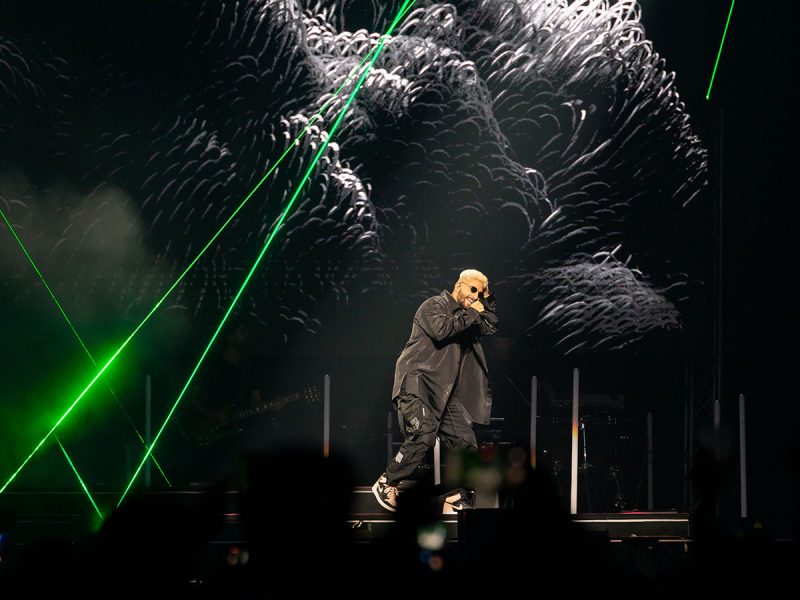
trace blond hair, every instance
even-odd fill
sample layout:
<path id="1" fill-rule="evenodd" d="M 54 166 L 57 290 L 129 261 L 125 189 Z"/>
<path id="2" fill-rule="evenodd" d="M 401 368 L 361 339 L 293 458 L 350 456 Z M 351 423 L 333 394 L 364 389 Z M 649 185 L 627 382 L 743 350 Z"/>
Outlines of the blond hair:
<path id="1" fill-rule="evenodd" d="M 488 278 L 481 272 L 477 270 L 473 269 L 466 269 L 460 273 L 459 277 L 454 287 L 456 286 L 465 279 L 477 279 L 483 282 L 484 289 L 488 289 Z"/>

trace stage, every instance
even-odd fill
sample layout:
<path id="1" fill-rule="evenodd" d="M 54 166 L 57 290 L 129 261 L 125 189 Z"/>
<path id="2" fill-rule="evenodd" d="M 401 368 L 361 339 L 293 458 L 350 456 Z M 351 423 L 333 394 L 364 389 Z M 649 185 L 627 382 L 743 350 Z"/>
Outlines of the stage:
<path id="1" fill-rule="evenodd" d="M 761 564 L 762 573 L 786 574 L 784 567 L 797 557 L 797 544 L 790 540 L 767 540 L 752 523 L 733 535 L 704 531 L 697 539 L 689 514 L 672 511 L 569 514 L 545 509 L 546 501 L 538 501 L 537 507 L 473 508 L 442 514 L 442 497 L 421 493 L 405 503 L 401 491 L 399 511 L 394 513 L 381 509 L 368 486 L 357 486 L 348 494 L 346 511 L 338 493 L 320 503 L 302 497 L 302 488 L 261 487 L 257 490 L 193 489 L 137 492 L 102 524 L 82 492 L 61 490 L 11 491 L 0 497 L 0 580 L 14 587 L 30 572 L 32 559 L 49 558 L 45 571 L 60 574 L 67 564 L 77 572 L 102 565 L 102 578 L 136 577 L 135 587 L 145 589 L 166 577 L 172 589 L 201 593 L 228 590 L 248 591 L 263 585 L 267 575 L 273 591 L 336 589 L 346 591 L 357 581 L 380 581 L 387 564 L 400 564 L 435 586 L 452 582 L 463 590 L 469 587 L 461 578 L 477 569 L 487 569 L 488 578 L 475 589 L 492 589 L 501 572 L 530 572 L 567 582 L 576 573 L 575 590 L 683 589 L 707 569 Z M 113 506 L 121 490 L 94 493 L 97 506 Z M 162 562 L 168 555 L 174 566 Z"/>
<path id="2" fill-rule="evenodd" d="M 795 23 L 778 3 L 629 0 L 171 0 L 152 6 L 139 0 L 60 2 L 6 0 L 0 30 L 0 509 L 0 590 L 68 587 L 108 595 L 111 586 L 151 593 L 159 581 L 176 591 L 302 596 L 330 591 L 391 596 L 562 593 L 580 597 L 635 588 L 688 595 L 699 580 L 725 592 L 793 577 L 800 534 L 800 403 L 794 402 L 797 300 L 789 283 L 796 271 L 795 156 L 796 91 L 774 83 L 776 57 L 797 63 Z M 461 487 L 476 495 L 456 508 L 445 500 Z"/>
<path id="3" fill-rule="evenodd" d="M 0 532 L 5 563 L 18 549 L 58 539 L 79 545 L 84 544 L 99 531 L 99 519 L 82 491 L 38 490 L 34 491 L 10 491 L 0 496 Z M 689 518 L 686 513 L 672 512 L 579 513 L 568 518 L 575 533 L 606 542 L 609 553 L 619 557 L 642 552 L 642 547 L 661 560 L 680 560 L 680 556 L 689 552 L 691 543 Z M 243 493 L 237 490 L 207 491 L 186 489 L 182 490 L 142 492 L 133 501 L 196 515 L 209 534 L 205 541 L 209 556 L 225 561 L 232 551 L 246 550 L 248 546 L 248 530 L 241 504 Z M 431 520 L 423 524 L 441 540 L 440 549 L 447 546 L 464 550 L 490 542 L 496 532 L 520 517 L 518 509 L 476 508 L 441 514 L 425 513 Z M 368 486 L 353 489 L 350 508 L 344 519 L 350 540 L 354 544 L 376 544 L 391 538 L 398 523 L 398 515 L 381 508 Z M 298 527 L 313 534 L 315 521 L 321 517 L 310 511 L 291 513 L 291 499 L 286 499 L 288 510 L 283 514 L 259 515 L 260 520 L 286 523 L 294 521 L 303 522 Z M 119 491 L 96 491 L 93 498 L 99 506 L 110 506 L 119 496 Z M 208 501 L 214 495 L 212 512 Z M 276 489 L 275 494 L 286 493 Z"/>

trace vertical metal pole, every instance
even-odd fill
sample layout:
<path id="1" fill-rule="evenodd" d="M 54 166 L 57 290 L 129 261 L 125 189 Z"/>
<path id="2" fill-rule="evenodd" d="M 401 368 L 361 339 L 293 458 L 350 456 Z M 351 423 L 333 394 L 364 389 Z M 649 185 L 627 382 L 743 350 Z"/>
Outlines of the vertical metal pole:
<path id="1" fill-rule="evenodd" d="M 653 419 L 652 412 L 648 412 L 647 415 L 647 505 L 648 511 L 653 511 L 654 502 L 653 485 Z"/>
<path id="2" fill-rule="evenodd" d="M 723 306 L 724 227 L 723 199 L 724 195 L 724 112 L 720 108 L 718 136 L 718 192 L 715 229 L 716 253 L 715 277 L 716 301 L 714 337 L 714 386 L 713 403 L 714 451 L 716 460 L 720 460 L 721 428 L 721 399 L 723 395 L 723 315 Z M 718 494 L 716 498 L 715 516 L 719 518 L 720 510 L 720 498 Z"/>
<path id="3" fill-rule="evenodd" d="M 330 374 L 325 374 L 324 379 L 323 408 L 323 457 L 329 457 L 330 453 L 330 416 L 331 411 L 330 384 Z"/>
<path id="4" fill-rule="evenodd" d="M 441 484 L 441 447 L 440 442 L 438 436 L 436 437 L 434 448 L 434 482 L 437 486 Z"/>
<path id="5" fill-rule="evenodd" d="M 573 368 L 573 389 L 571 443 L 572 441 L 571 454 L 571 473 L 570 496 L 570 514 L 577 514 L 578 488 L 578 430 L 579 408 L 579 369 Z"/>
<path id="6" fill-rule="evenodd" d="M 715 460 L 719 461 L 721 458 L 722 441 L 721 436 L 721 404 L 718 397 L 714 399 L 713 408 L 713 418 L 714 434 L 713 439 Z M 719 518 L 720 512 L 720 496 L 716 495 L 715 516 Z"/>
<path id="7" fill-rule="evenodd" d="M 689 482 L 689 454 L 690 450 L 689 441 L 689 424 L 690 396 L 691 392 L 689 391 L 690 379 L 690 367 L 688 361 L 685 367 L 684 390 L 684 426 L 683 430 L 684 435 L 683 440 L 683 507 L 688 507 L 689 498 L 688 494 Z"/>
<path id="8" fill-rule="evenodd" d="M 538 392 L 537 377 L 533 376 L 531 380 L 531 405 L 530 428 L 530 463 L 532 468 L 536 470 L 537 464 L 537 441 L 536 437 L 537 433 L 537 420 L 538 398 Z"/>
<path id="9" fill-rule="evenodd" d="M 695 414 L 694 374 L 694 363 L 690 363 L 689 378 L 689 412 L 688 435 L 689 439 L 688 454 L 688 497 L 687 512 L 693 513 L 694 509 L 694 487 L 692 483 L 695 440 L 694 432 Z"/>
<path id="10" fill-rule="evenodd" d="M 748 515 L 747 496 L 746 450 L 746 441 L 745 437 L 746 431 L 745 408 L 745 395 L 739 394 L 739 421 L 740 453 L 740 490 L 741 510 L 740 515 L 742 519 L 746 519 Z"/>
<path id="11" fill-rule="evenodd" d="M 152 380 L 150 375 L 147 375 L 145 381 L 145 441 L 148 448 L 151 446 L 152 440 Z M 144 474 L 145 486 L 149 488 L 152 482 L 151 475 L 152 459 L 148 459 L 145 463 L 144 468 Z"/>
<path id="12" fill-rule="evenodd" d="M 716 307 L 715 305 L 713 368 L 714 366 L 713 393 L 715 413 L 714 430 L 718 432 L 717 405 L 721 400 L 722 390 L 723 300 L 723 216 L 723 171 L 724 163 L 723 159 L 724 145 L 724 113 L 720 108 L 717 143 L 718 165 L 718 195 L 715 214 L 715 240 L 716 244 L 715 253 L 716 260 L 714 277 Z"/>

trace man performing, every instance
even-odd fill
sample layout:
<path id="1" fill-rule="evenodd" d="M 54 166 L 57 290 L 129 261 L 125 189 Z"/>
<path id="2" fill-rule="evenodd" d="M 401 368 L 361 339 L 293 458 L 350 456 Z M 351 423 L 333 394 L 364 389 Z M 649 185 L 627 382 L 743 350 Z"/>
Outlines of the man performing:
<path id="1" fill-rule="evenodd" d="M 409 340 L 397 361 L 392 396 L 402 424 L 404 441 L 394 458 L 372 488 L 377 501 L 387 510 L 395 511 L 397 507 L 398 483 L 411 477 L 439 436 L 443 438 L 446 447 L 466 451 L 477 451 L 477 444 L 471 423 L 488 424 L 491 410 L 491 397 L 486 360 L 479 336 L 494 334 L 498 328 L 494 296 L 489 293 L 487 277 L 479 271 L 470 269 L 461 273 L 452 292 L 444 291 L 422 303 L 415 315 Z"/>

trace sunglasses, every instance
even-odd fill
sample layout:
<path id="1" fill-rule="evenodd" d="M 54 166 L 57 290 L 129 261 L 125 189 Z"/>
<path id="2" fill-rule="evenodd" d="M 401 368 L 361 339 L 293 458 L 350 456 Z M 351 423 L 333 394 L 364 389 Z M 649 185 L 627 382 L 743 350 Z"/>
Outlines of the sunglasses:
<path id="1" fill-rule="evenodd" d="M 485 290 L 481 290 L 479 293 L 477 286 L 469 286 L 471 293 L 477 293 L 480 298 L 484 297 Z"/>

